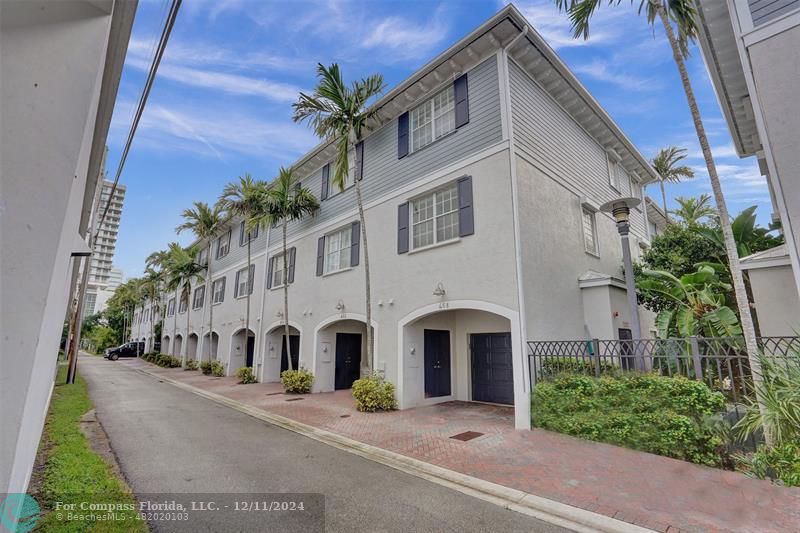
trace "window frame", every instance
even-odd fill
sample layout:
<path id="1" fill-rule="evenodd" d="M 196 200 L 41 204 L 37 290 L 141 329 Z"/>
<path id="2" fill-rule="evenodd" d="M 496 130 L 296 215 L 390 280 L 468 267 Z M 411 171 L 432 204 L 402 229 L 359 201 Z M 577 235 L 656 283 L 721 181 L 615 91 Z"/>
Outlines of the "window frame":
<path id="1" fill-rule="evenodd" d="M 206 247 L 202 247 L 198 252 L 198 258 L 197 263 L 203 265 L 203 266 L 207 266 L 208 262 L 208 248 Z"/>
<path id="2" fill-rule="evenodd" d="M 610 187 L 616 191 L 616 192 L 620 192 L 619 174 L 618 176 L 617 171 L 618 162 L 615 156 L 613 156 L 608 152 L 606 152 L 607 166 L 608 170 L 609 182 Z"/>
<path id="3" fill-rule="evenodd" d="M 356 167 L 357 163 L 356 158 L 356 151 L 355 146 L 352 146 L 348 153 L 348 173 L 345 182 L 345 187 L 342 189 L 333 185 L 333 180 L 335 173 L 335 168 L 336 162 L 332 161 L 328 164 L 330 165 L 328 189 L 328 195 L 326 199 L 329 199 L 345 192 L 354 187 L 355 183 Z"/>
<path id="4" fill-rule="evenodd" d="M 222 277 L 212 281 L 212 305 L 217 305 L 223 303 L 225 299 L 226 283 L 226 276 Z M 221 283 L 221 297 L 219 301 L 216 300 L 216 296 L 217 292 L 216 288 L 218 283 Z"/>
<path id="5" fill-rule="evenodd" d="M 249 265 L 237 270 L 235 277 L 235 286 L 234 290 L 235 298 L 239 299 L 247 297 L 248 295 L 252 295 L 254 286 L 253 280 L 254 279 L 250 279 L 250 270 L 254 271 L 253 272 L 253 278 L 255 277 L 255 265 Z M 247 285 L 248 291 L 244 293 L 240 293 L 239 288 L 242 284 L 241 277 L 241 273 L 245 271 L 248 275 Z"/>
<path id="6" fill-rule="evenodd" d="M 182 314 L 188 312 L 189 302 L 189 297 L 185 297 L 187 298 L 181 297 L 178 306 L 178 314 Z M 184 306 L 184 301 L 186 305 Z"/>
<path id="7" fill-rule="evenodd" d="M 271 289 L 278 289 L 284 287 L 283 280 L 283 270 L 277 270 L 277 260 L 285 258 L 282 252 L 272 256 L 270 259 L 271 264 L 267 267 L 272 273 L 272 280 Z M 284 268 L 288 268 L 288 261 L 284 261 Z M 281 275 L 277 280 L 275 279 L 279 272 Z M 291 282 L 288 282 L 288 273 L 287 275 L 287 285 L 291 285 Z M 289 252 L 287 249 L 287 256 Z"/>
<path id="8" fill-rule="evenodd" d="M 204 306 L 205 294 L 205 283 L 195 288 L 193 293 L 192 304 L 192 309 L 195 310 L 200 309 Z M 198 293 L 201 294 L 200 300 L 200 304 L 197 306 Z"/>
<path id="9" fill-rule="evenodd" d="M 408 130 L 409 138 L 409 155 L 419 151 L 441 139 L 451 134 L 457 130 L 455 112 L 455 90 L 453 82 L 449 82 L 446 86 L 436 92 L 421 103 L 409 110 L 409 126 Z M 420 145 L 415 148 L 415 132 L 421 129 L 415 125 L 419 118 L 415 118 L 418 111 L 422 110 L 425 106 L 429 106 L 430 119 L 425 125 L 430 125 L 430 141 Z M 436 99 L 445 93 L 449 93 L 449 109 L 437 117 Z M 436 124 L 437 120 L 441 120 L 444 115 L 452 118 L 452 128 L 436 136 Z M 447 118 L 449 123 L 451 118 Z"/>
<path id="10" fill-rule="evenodd" d="M 409 240 L 409 252 L 413 252 L 454 242 L 460 240 L 459 215 L 459 197 L 458 182 L 454 181 L 417 196 L 409 200 L 408 216 Z M 415 242 L 414 227 L 425 222 L 433 221 L 432 242 L 430 243 L 417 246 Z M 456 220 L 455 225 L 455 236 L 442 240 L 438 240 L 439 221 L 443 216 L 454 215 Z M 432 198 L 432 217 L 420 222 L 414 222 L 414 209 L 416 204 L 428 198 Z M 440 193 L 452 190 L 454 195 L 453 208 L 449 211 L 442 213 L 437 212 L 438 207 L 437 198 Z"/>
<path id="11" fill-rule="evenodd" d="M 230 243 L 232 234 L 232 230 L 230 227 L 227 232 L 224 233 L 217 238 L 217 243 L 215 257 L 218 260 L 223 258 L 230 253 Z M 221 253 L 223 239 L 226 239 L 226 248 L 224 254 Z"/>
<path id="12" fill-rule="evenodd" d="M 352 244 L 352 225 L 347 225 L 331 232 L 324 236 L 324 243 L 323 276 L 325 276 L 348 270 L 352 268 L 351 254 Z M 346 247 L 339 246 L 335 253 L 329 250 L 331 239 L 334 235 L 340 235 L 340 243 L 341 245 L 341 235 L 345 235 L 348 243 Z M 334 253 L 339 254 L 339 266 L 334 269 L 329 269 L 329 256 Z M 342 267 L 341 255 L 345 249 L 347 266 Z"/>
<path id="13" fill-rule="evenodd" d="M 258 238 L 259 232 L 259 227 L 260 226 L 256 225 L 253 230 L 245 231 L 245 221 L 243 220 L 240 224 L 240 237 L 239 241 L 240 243 L 240 247 L 246 246 L 249 243 L 251 243 Z M 245 238 L 245 234 L 247 234 L 247 241 Z"/>
<path id="14" fill-rule="evenodd" d="M 167 317 L 170 317 L 175 315 L 176 307 L 176 299 L 177 298 L 173 297 L 168 300 L 167 307 Z"/>
<path id="15" fill-rule="evenodd" d="M 597 218 L 597 210 L 588 205 L 584 204 L 581 207 L 581 222 L 580 226 L 584 247 L 584 252 L 595 257 L 600 257 L 600 253 L 598 237 Z M 585 223 L 586 223 L 586 215 L 589 215 L 589 219 L 591 224 L 591 228 L 593 243 L 593 249 L 590 249 L 588 245 Z"/>

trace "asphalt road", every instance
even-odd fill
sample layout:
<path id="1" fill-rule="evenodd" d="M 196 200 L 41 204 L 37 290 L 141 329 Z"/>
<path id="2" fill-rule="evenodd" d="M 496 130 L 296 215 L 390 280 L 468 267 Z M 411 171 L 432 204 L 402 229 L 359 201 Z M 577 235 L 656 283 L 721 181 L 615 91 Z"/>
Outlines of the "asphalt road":
<path id="1" fill-rule="evenodd" d="M 81 357 L 79 371 L 86 380 L 99 419 L 107 433 L 127 481 L 140 500 L 167 502 L 178 500 L 188 507 L 193 500 L 197 509 L 211 501 L 218 511 L 189 510 L 188 521 L 170 510 L 157 511 L 150 526 L 156 531 L 235 531 L 422 532 L 509 531 L 544 532 L 565 531 L 557 527 L 337 449 L 254 418 L 138 372 L 122 364 L 95 357 Z"/>

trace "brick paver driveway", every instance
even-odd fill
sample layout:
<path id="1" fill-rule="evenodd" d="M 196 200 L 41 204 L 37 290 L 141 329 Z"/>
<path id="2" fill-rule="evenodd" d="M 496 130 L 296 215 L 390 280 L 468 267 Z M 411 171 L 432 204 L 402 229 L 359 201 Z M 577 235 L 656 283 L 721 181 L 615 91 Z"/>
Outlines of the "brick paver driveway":
<path id="1" fill-rule="evenodd" d="M 125 362 L 194 386 L 297 421 L 465 474 L 657 530 L 720 531 L 800 531 L 800 489 L 780 487 L 736 473 L 707 468 L 680 461 L 540 430 L 518 431 L 513 429 L 513 412 L 511 408 L 464 402 L 450 402 L 434 406 L 384 413 L 361 413 L 356 410 L 349 391 L 298 396 L 284 394 L 281 385 L 277 383 L 238 385 L 236 377 L 214 378 L 178 369 L 163 369 L 140 360 Z M 463 442 L 450 437 L 469 431 L 483 434 Z"/>

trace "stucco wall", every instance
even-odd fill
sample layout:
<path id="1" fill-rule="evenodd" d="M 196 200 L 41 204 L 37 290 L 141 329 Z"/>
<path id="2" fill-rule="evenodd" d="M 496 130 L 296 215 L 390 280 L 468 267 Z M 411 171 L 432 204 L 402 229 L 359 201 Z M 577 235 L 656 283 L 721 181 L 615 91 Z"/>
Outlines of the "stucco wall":
<path id="1" fill-rule="evenodd" d="M 790 336 L 800 334 L 800 300 L 794 287 L 793 274 L 789 265 L 775 267 L 751 269 L 749 272 L 755 306 L 757 311 L 760 330 L 762 336 Z"/>

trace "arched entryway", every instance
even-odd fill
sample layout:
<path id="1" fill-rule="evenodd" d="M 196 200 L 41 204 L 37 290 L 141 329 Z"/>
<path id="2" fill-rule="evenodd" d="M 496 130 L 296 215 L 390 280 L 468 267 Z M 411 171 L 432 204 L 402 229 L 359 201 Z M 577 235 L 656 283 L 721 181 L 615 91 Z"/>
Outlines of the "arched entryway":
<path id="1" fill-rule="evenodd" d="M 167 354 L 169 354 L 171 345 L 170 341 L 170 337 L 169 335 L 165 335 L 162 339 L 162 344 L 160 353 Z"/>
<path id="2" fill-rule="evenodd" d="M 172 354 L 173 356 L 180 357 L 182 356 L 183 338 L 182 334 L 176 334 Z"/>
<path id="3" fill-rule="evenodd" d="M 515 425 L 519 428 L 530 427 L 529 395 L 526 377 L 527 360 L 522 348 L 518 315 L 515 311 L 485 302 L 475 301 L 452 301 L 424 307 L 408 315 L 398 322 L 398 397 L 401 408 L 433 404 L 451 400 L 476 401 L 515 406 Z"/>
<path id="4" fill-rule="evenodd" d="M 318 325 L 315 332 L 314 363 L 315 382 L 314 387 L 315 392 L 326 392 L 351 388 L 354 381 L 360 377 L 362 366 L 366 365 L 366 322 L 362 315 L 346 313 L 329 318 Z M 373 346 L 379 345 L 376 341 L 377 329 L 373 321 Z"/>
<path id="5" fill-rule="evenodd" d="M 263 353 L 263 382 L 275 382 L 280 381 L 280 374 L 289 367 L 288 362 L 288 355 L 284 323 L 272 324 L 265 334 L 265 339 Z M 301 332 L 298 325 L 290 323 L 289 332 L 289 342 L 288 346 L 291 350 L 292 360 L 292 368 L 296 369 L 307 364 L 304 359 L 300 357 L 301 351 Z"/>
<path id="6" fill-rule="evenodd" d="M 242 367 L 254 367 L 255 333 L 251 330 L 243 328 L 236 331 L 231 338 L 230 363 L 227 371 L 229 375 L 235 374 L 238 369 Z"/>
<path id="7" fill-rule="evenodd" d="M 192 333 L 188 336 L 187 353 L 187 360 L 195 360 L 197 357 L 197 352 L 199 339 L 197 333 Z"/>
<path id="8" fill-rule="evenodd" d="M 207 332 L 203 338 L 201 353 L 201 361 L 213 361 L 217 360 L 218 354 L 219 336 L 216 332 L 212 332 L 210 336 Z"/>

